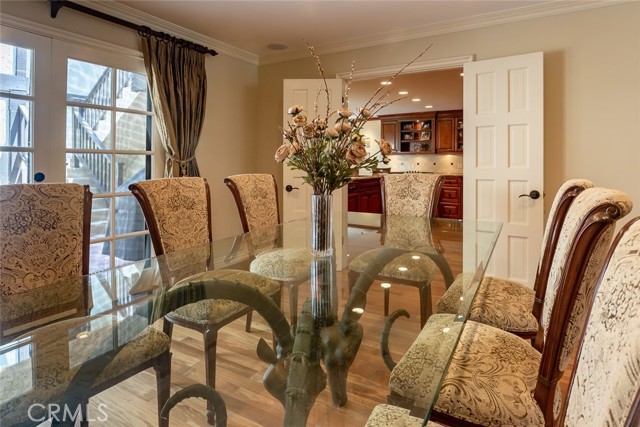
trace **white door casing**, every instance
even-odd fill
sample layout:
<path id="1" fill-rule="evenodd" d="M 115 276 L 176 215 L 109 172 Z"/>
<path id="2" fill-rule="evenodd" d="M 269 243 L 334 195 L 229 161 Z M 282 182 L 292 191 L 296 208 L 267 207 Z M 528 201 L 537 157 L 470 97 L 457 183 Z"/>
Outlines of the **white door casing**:
<path id="1" fill-rule="evenodd" d="M 464 64 L 464 191 L 464 219 L 503 222 L 503 227 L 488 268 L 488 274 L 517 281 L 533 286 L 542 241 L 544 206 L 542 195 L 543 191 L 543 52 L 472 62 Z M 537 200 L 527 196 L 534 190 L 541 194 Z M 473 258 L 473 254 L 465 252 L 465 258 Z"/>
<path id="2" fill-rule="evenodd" d="M 318 95 L 324 84 L 322 79 L 284 79 L 283 84 L 283 128 L 287 128 L 287 123 L 292 118 L 287 113 L 288 108 L 293 105 L 301 105 L 305 107 L 305 112 L 310 121 L 317 115 L 325 117 L 327 98 L 323 91 Z M 283 222 L 304 218 L 309 218 L 310 197 L 313 192 L 312 188 L 303 182 L 304 171 L 289 169 L 286 160 L 283 164 L 283 186 L 282 190 L 283 210 Z M 347 204 L 347 195 L 346 186 L 333 192 L 333 225 L 335 244 L 335 258 L 337 267 L 340 271 L 346 262 L 345 240 L 347 237 L 347 220 L 346 216 Z M 342 79 L 326 79 L 329 92 L 330 111 L 335 111 L 342 107 Z M 284 236 L 285 244 L 292 245 L 308 244 L 310 236 Z"/>

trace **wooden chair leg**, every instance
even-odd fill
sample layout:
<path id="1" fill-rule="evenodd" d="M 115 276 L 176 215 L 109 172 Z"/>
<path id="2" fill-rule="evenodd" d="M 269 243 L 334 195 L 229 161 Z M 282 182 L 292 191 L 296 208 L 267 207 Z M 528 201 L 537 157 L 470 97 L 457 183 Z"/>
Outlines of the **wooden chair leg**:
<path id="1" fill-rule="evenodd" d="M 166 419 L 160 417 L 160 414 L 164 405 L 170 396 L 171 372 L 171 353 L 168 351 L 156 358 L 154 365 L 154 369 L 156 374 L 157 392 L 158 416 L 159 417 L 158 424 L 159 427 L 168 427 L 169 425 L 168 413 Z"/>
<path id="2" fill-rule="evenodd" d="M 291 329 L 295 335 L 297 323 L 298 313 L 297 307 L 298 309 L 298 284 L 289 284 L 289 301 L 290 309 Z"/>
<path id="3" fill-rule="evenodd" d="M 431 284 L 429 283 L 419 289 L 420 295 L 420 328 L 423 328 L 427 320 L 432 314 L 432 305 Z"/>
<path id="4" fill-rule="evenodd" d="M 245 331 L 247 332 L 251 332 L 251 327 L 253 310 L 247 314 L 246 320 L 246 324 Z"/>
<path id="5" fill-rule="evenodd" d="M 390 292 L 390 288 L 386 287 L 384 289 L 384 316 L 388 316 L 389 312 L 389 306 Z"/>
<path id="6" fill-rule="evenodd" d="M 215 389 L 216 369 L 216 358 L 217 336 L 217 329 L 206 329 L 204 332 L 205 365 L 206 384 Z M 208 423 L 211 425 L 215 425 L 215 411 L 211 402 L 208 401 L 206 414 Z"/>
<path id="7" fill-rule="evenodd" d="M 163 320 L 163 333 L 165 333 L 171 340 L 173 328 L 173 323 L 168 320 L 165 317 Z"/>

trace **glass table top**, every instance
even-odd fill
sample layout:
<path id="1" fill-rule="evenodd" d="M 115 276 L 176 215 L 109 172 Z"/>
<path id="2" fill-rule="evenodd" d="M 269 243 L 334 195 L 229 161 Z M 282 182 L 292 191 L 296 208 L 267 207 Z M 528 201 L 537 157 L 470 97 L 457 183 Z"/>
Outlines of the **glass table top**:
<path id="1" fill-rule="evenodd" d="M 3 426 L 37 426 L 51 417 L 55 420 L 76 414 L 78 405 L 90 397 L 89 416 L 98 425 L 157 425 L 154 375 L 134 374 L 127 381 L 110 384 L 106 381 L 125 366 L 150 327 L 162 340 L 162 317 L 186 305 L 221 298 L 248 304 L 255 310 L 251 331 L 244 332 L 244 317 L 220 329 L 218 341 L 216 392 L 225 404 L 228 425 L 316 426 L 363 425 L 374 406 L 387 400 L 390 363 L 399 359 L 420 331 L 421 319 L 435 312 L 441 297 L 456 278 L 463 283 L 456 295 L 455 318 L 445 329 L 450 334 L 448 356 L 453 352 L 475 292 L 485 272 L 501 227 L 496 223 L 348 213 L 349 224 L 343 261 L 330 257 L 314 258 L 309 251 L 309 221 L 295 221 L 88 275 L 19 294 L 1 296 L 0 305 L 3 338 L 0 347 L 0 421 Z M 176 326 L 171 339 L 171 396 L 193 384 L 204 384 L 202 334 L 181 332 L 186 329 Z M 226 269 L 254 272 L 281 282 L 281 300 L 275 302 L 249 286 L 216 274 Z M 202 399 L 189 398 L 170 411 L 169 425 L 206 425 L 205 406 Z M 432 396 L 413 405 L 413 414 L 427 419 L 437 391 Z M 437 384 L 446 371 L 447 357 L 431 373 Z M 426 291 L 432 297 L 428 308 L 421 307 L 419 294 Z M 104 382 L 105 391 L 93 397 L 93 390 Z M 402 308 L 412 317 L 400 317 Z M 388 303 L 389 317 L 383 314 Z"/>

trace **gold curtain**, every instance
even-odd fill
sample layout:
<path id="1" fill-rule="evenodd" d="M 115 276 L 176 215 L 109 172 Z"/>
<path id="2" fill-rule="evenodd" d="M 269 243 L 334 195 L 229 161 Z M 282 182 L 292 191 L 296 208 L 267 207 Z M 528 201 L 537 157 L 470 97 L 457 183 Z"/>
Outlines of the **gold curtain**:
<path id="1" fill-rule="evenodd" d="M 205 115 L 207 83 L 205 67 L 205 54 L 173 43 L 159 40 L 154 37 L 142 37 L 144 61 L 151 92 L 151 96 L 166 157 L 164 177 L 199 176 L 199 170 L 195 155 Z"/>

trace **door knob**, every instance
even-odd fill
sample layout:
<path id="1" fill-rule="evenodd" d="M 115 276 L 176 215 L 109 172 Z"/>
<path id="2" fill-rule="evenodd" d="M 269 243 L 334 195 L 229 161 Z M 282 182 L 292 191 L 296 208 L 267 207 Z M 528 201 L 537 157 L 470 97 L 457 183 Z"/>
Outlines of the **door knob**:
<path id="1" fill-rule="evenodd" d="M 290 192 L 294 190 L 298 190 L 299 189 L 298 187 L 294 187 L 290 185 L 286 185 L 285 190 L 288 192 Z"/>
<path id="2" fill-rule="evenodd" d="M 523 194 L 519 195 L 519 198 L 524 197 L 529 197 L 534 200 L 539 198 L 540 197 L 540 193 L 536 190 L 532 190 L 529 194 Z"/>

